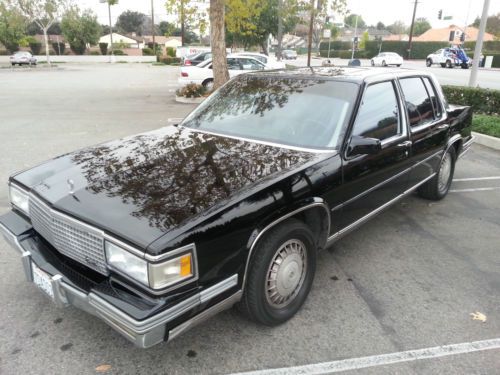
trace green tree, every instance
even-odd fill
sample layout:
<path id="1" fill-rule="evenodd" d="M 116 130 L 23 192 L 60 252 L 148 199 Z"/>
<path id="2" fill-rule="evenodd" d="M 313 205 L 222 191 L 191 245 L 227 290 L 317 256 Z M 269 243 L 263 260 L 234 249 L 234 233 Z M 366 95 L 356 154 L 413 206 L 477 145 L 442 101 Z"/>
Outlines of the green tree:
<path id="1" fill-rule="evenodd" d="M 142 13 L 128 10 L 120 14 L 115 25 L 119 32 L 127 34 L 128 33 L 135 33 L 138 35 L 142 35 L 142 27 L 146 17 L 146 15 Z"/>
<path id="2" fill-rule="evenodd" d="M 176 15 L 178 24 L 180 25 L 181 32 L 180 34 L 183 46 L 186 42 L 186 32 L 187 28 L 193 29 L 198 28 L 201 34 L 205 34 L 207 26 L 205 18 L 206 18 L 206 14 L 199 9 L 198 2 L 194 0 L 167 0 L 165 5 L 168 14 Z"/>
<path id="3" fill-rule="evenodd" d="M 494 35 L 498 38 L 500 38 L 500 13 L 496 13 L 498 14 L 487 17 L 486 32 L 490 33 Z M 476 17 L 475 21 L 473 22 L 472 26 L 479 28 L 480 22 L 481 21 L 480 17 Z"/>
<path id="4" fill-rule="evenodd" d="M 166 21 L 161 21 L 158 26 L 160 34 L 166 36 L 173 36 L 176 31 L 176 29 L 175 25 Z M 180 34 L 180 29 L 179 32 Z"/>
<path id="5" fill-rule="evenodd" d="M 37 23 L 32 21 L 27 26 L 26 31 L 27 35 L 32 35 L 43 34 L 43 30 L 39 27 Z M 60 22 L 55 22 L 49 27 L 48 31 L 48 35 L 61 35 L 62 33 L 60 26 Z"/>
<path id="6" fill-rule="evenodd" d="M 429 22 L 426 18 L 417 18 L 415 21 L 414 26 L 413 33 L 416 37 L 424 33 L 428 30 L 432 28 L 430 23 Z M 409 34 L 409 29 L 408 32 Z"/>
<path id="7" fill-rule="evenodd" d="M 359 44 L 359 49 L 364 50 L 366 46 L 366 44 L 369 40 L 369 35 L 368 31 L 364 31 L 361 37 Z"/>
<path id="8" fill-rule="evenodd" d="M 49 65 L 50 65 L 48 30 L 55 22 L 59 20 L 66 9 L 68 4 L 67 0 L 17 0 L 18 5 L 24 16 L 38 25 L 43 32 L 44 36 L 46 58 Z"/>
<path id="9" fill-rule="evenodd" d="M 347 26 L 351 27 L 355 27 L 356 23 L 356 17 L 357 19 L 357 27 L 360 28 L 365 28 L 366 26 L 366 24 L 361 15 L 351 14 L 350 14 L 344 18 L 344 22 Z"/>
<path id="10" fill-rule="evenodd" d="M 18 9 L 5 2 L 0 2 L 0 42 L 12 53 L 19 49 L 19 43 L 24 36 L 25 36 L 26 20 Z"/>
<path id="11" fill-rule="evenodd" d="M 378 23 L 377 21 L 376 28 L 378 30 L 382 30 L 386 29 L 386 27 L 380 20 Z"/>
<path id="12" fill-rule="evenodd" d="M 101 35 L 101 28 L 96 15 L 92 10 L 88 9 L 81 12 L 77 6 L 73 6 L 63 16 L 61 24 L 63 35 L 70 45 L 70 48 L 77 54 L 84 54 L 88 44 L 93 45 L 97 44 Z"/>
<path id="13" fill-rule="evenodd" d="M 392 24 L 388 26 L 387 27 L 388 31 L 394 34 L 398 35 L 403 34 L 406 32 L 407 28 L 403 21 L 397 21 Z"/>

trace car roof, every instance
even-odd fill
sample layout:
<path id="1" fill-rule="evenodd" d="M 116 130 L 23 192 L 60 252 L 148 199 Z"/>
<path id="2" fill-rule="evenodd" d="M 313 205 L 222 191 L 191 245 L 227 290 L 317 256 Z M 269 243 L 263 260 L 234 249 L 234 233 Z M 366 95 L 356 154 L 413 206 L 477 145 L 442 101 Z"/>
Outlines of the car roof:
<path id="1" fill-rule="evenodd" d="M 342 67 L 304 67 L 288 69 L 279 69 L 263 71 L 250 72 L 243 75 L 248 76 L 275 77 L 292 78 L 314 78 L 328 80 L 339 80 L 360 83 L 367 81 L 389 79 L 396 77 L 413 76 L 417 75 L 428 76 L 433 76 L 430 73 L 417 70 L 401 68 L 353 67 Z"/>

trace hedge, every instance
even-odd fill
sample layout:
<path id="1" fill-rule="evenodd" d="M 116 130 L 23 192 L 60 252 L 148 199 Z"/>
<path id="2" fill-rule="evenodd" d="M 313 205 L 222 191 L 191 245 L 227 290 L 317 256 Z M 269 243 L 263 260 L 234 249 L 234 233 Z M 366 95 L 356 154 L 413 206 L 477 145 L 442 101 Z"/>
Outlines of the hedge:
<path id="1" fill-rule="evenodd" d="M 36 42 L 30 42 L 29 45 L 31 52 L 34 55 L 40 55 L 41 50 L 42 46 L 43 45 L 39 42 L 35 41 Z"/>
<path id="2" fill-rule="evenodd" d="M 352 54 L 352 50 L 330 50 L 330 58 L 336 58 L 351 59 Z M 356 51 L 353 58 L 359 58 L 363 59 L 365 58 L 369 58 L 369 55 L 367 55 L 366 51 L 362 50 L 358 51 Z M 328 50 L 321 50 L 320 52 L 320 56 L 323 57 L 328 57 Z"/>
<path id="3" fill-rule="evenodd" d="M 500 115 L 500 90 L 495 90 L 479 88 L 474 88 L 459 86 L 443 86 L 443 90 L 448 102 L 453 104 L 473 106 L 472 107 L 474 114 Z"/>
<path id="4" fill-rule="evenodd" d="M 108 49 L 108 43 L 104 42 L 100 42 L 102 43 L 99 43 L 99 47 L 102 55 L 107 55 Z"/>
<path id="5" fill-rule="evenodd" d="M 472 122 L 472 130 L 476 132 L 484 134 L 495 137 L 500 138 L 500 117 L 496 116 L 478 115 L 474 115 Z"/>
<path id="6" fill-rule="evenodd" d="M 63 42 L 53 42 L 52 45 L 52 47 L 56 54 L 60 55 L 64 55 L 65 51 L 65 43 Z"/>
<path id="7" fill-rule="evenodd" d="M 181 60 L 181 58 L 168 56 L 158 56 L 157 58 L 158 62 L 168 65 L 173 65 L 180 64 Z"/>

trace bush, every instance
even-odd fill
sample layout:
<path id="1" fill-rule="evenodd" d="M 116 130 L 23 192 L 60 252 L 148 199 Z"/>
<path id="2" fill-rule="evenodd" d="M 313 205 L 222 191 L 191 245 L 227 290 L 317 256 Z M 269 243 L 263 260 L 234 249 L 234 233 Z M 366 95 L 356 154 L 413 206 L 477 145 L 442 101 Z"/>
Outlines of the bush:
<path id="1" fill-rule="evenodd" d="M 98 56 L 102 54 L 98 51 L 90 51 L 90 52 L 89 54 L 93 56 Z"/>
<path id="2" fill-rule="evenodd" d="M 7 43 L 5 46 L 5 47 L 10 53 L 11 54 L 15 52 L 19 51 L 19 44 L 17 43 Z"/>
<path id="3" fill-rule="evenodd" d="M 114 55 L 119 56 L 125 56 L 128 54 L 124 53 L 121 49 L 114 49 L 113 52 Z"/>
<path id="4" fill-rule="evenodd" d="M 352 53 L 352 51 L 348 50 L 330 50 L 330 58 L 334 58 L 351 59 Z M 354 55 L 354 58 L 368 58 L 366 51 L 360 50 L 362 51 L 356 51 Z M 328 50 L 321 50 L 320 52 L 320 56 L 323 57 L 328 57 Z"/>
<path id="5" fill-rule="evenodd" d="M 39 42 L 31 42 L 30 41 L 29 46 L 31 50 L 31 53 L 34 55 L 40 55 L 41 50 L 42 46 L 43 45 Z"/>
<path id="6" fill-rule="evenodd" d="M 108 47 L 108 43 L 104 42 L 103 43 L 99 43 L 99 47 L 102 55 L 107 55 Z"/>
<path id="7" fill-rule="evenodd" d="M 85 53 L 86 49 L 86 45 L 83 43 L 75 43 L 71 44 L 70 42 L 70 49 L 77 55 L 82 55 Z"/>
<path id="8" fill-rule="evenodd" d="M 441 48 L 448 47 L 450 43 L 446 42 L 414 42 L 412 44 L 411 59 L 425 59 L 430 54 Z M 381 52 L 393 52 L 397 53 L 406 59 L 408 55 L 407 49 L 408 47 L 408 41 L 383 41 L 382 43 Z M 365 45 L 365 50 L 369 58 L 370 58 L 378 54 L 380 43 L 379 41 L 368 41 Z"/>
<path id="9" fill-rule="evenodd" d="M 471 106 L 473 110 L 474 114 L 500 115 L 500 90 L 495 90 L 478 88 L 474 88 L 458 86 L 443 86 L 443 90 L 448 102 L 454 104 Z"/>
<path id="10" fill-rule="evenodd" d="M 158 62 L 168 65 L 173 65 L 180 64 L 181 60 L 180 58 L 168 56 L 159 56 L 158 58 Z"/>
<path id="11" fill-rule="evenodd" d="M 168 56 L 172 57 L 176 57 L 176 49 L 173 47 L 167 47 L 166 50 Z"/>
<path id="12" fill-rule="evenodd" d="M 474 115 L 472 123 L 472 130 L 476 132 L 488 135 L 495 137 L 500 138 L 500 117 L 496 116 L 478 115 Z"/>
<path id="13" fill-rule="evenodd" d="M 53 42 L 52 45 L 53 50 L 54 50 L 57 55 L 64 55 L 65 51 L 65 43 L 61 42 Z"/>
<path id="14" fill-rule="evenodd" d="M 147 47 L 142 49 L 142 54 L 145 56 L 153 56 L 155 55 L 153 50 L 151 48 L 147 48 Z"/>
<path id="15" fill-rule="evenodd" d="M 204 86 L 199 84 L 191 83 L 190 83 L 176 91 L 176 95 L 188 98 L 196 98 L 204 96 L 207 92 Z"/>
<path id="16" fill-rule="evenodd" d="M 330 44 L 330 49 L 333 50 L 348 50 L 352 48 L 352 42 L 336 41 L 332 41 Z M 324 41 L 320 43 L 320 50 L 324 50 L 328 51 L 328 41 Z"/>

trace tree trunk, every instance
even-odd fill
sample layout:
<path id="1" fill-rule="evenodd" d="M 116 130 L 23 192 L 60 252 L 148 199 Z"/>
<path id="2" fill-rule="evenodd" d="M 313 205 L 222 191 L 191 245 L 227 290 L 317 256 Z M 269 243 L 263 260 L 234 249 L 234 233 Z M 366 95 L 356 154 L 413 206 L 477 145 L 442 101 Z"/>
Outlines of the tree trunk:
<path id="1" fill-rule="evenodd" d="M 229 75 L 227 65 L 224 23 L 224 0 L 210 0 L 210 15 L 209 13 L 211 28 L 211 44 L 212 58 L 213 62 L 212 66 L 214 78 L 214 89 L 219 87 L 229 80 Z"/>
<path id="2" fill-rule="evenodd" d="M 49 45 L 48 36 L 48 28 L 43 28 L 44 38 L 45 46 L 45 50 L 47 63 L 50 67 L 51 64 L 50 57 Z"/>

